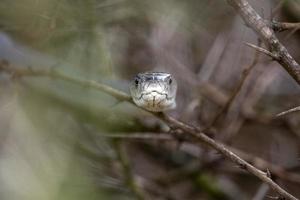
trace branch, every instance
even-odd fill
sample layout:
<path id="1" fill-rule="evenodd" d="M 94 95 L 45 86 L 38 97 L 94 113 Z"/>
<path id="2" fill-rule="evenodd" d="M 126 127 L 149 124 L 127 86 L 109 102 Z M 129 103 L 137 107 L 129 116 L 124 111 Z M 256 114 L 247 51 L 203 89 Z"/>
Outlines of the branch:
<path id="1" fill-rule="evenodd" d="M 282 112 L 276 115 L 276 117 L 279 117 L 290 113 L 300 111 L 300 106 L 296 106 L 298 107 L 292 108 L 290 109 Z"/>
<path id="2" fill-rule="evenodd" d="M 154 133 L 146 132 L 142 132 L 140 133 L 129 133 L 131 134 L 125 133 L 121 133 L 107 134 L 103 134 L 99 135 L 102 137 L 113 138 L 128 139 L 139 140 L 137 139 L 146 140 L 172 140 L 175 138 L 171 135 L 167 133 Z"/>
<path id="3" fill-rule="evenodd" d="M 272 21 L 271 24 L 271 28 L 276 32 L 280 32 L 288 30 L 299 30 L 300 28 L 300 23 L 294 23 L 282 22 Z"/>
<path id="4" fill-rule="evenodd" d="M 257 53 L 255 53 L 253 60 L 250 65 L 245 68 L 242 73 L 241 77 L 233 91 L 225 105 L 222 108 L 217 114 L 209 125 L 203 131 L 208 130 L 213 126 L 214 126 L 224 113 L 226 113 L 229 109 L 237 96 L 241 90 L 247 78 L 251 71 L 258 62 L 259 54 Z M 260 47 L 261 42 L 259 39 L 258 44 Z M 259 46 L 258 48 L 260 48 Z"/>
<path id="5" fill-rule="evenodd" d="M 268 162 L 267 161 L 263 159 L 234 148 L 228 147 L 230 150 L 240 155 L 245 160 L 260 169 L 269 170 L 272 177 L 273 174 L 274 176 L 279 178 L 283 180 L 284 180 L 300 184 L 300 175 L 296 173 L 290 172 L 278 165 Z"/>
<path id="6" fill-rule="evenodd" d="M 117 139 L 113 141 L 114 147 L 119 161 L 123 169 L 124 175 L 125 175 L 125 179 L 127 184 L 131 190 L 135 195 L 138 200 L 142 200 L 146 199 L 144 195 L 139 188 L 134 177 L 134 175 L 132 172 L 131 166 L 130 165 L 129 160 L 123 147 L 122 143 Z"/>
<path id="7" fill-rule="evenodd" d="M 121 91 L 115 89 L 103 84 L 97 83 L 96 81 L 88 80 L 83 80 L 79 79 L 63 74 L 51 69 L 51 70 L 38 69 L 19 67 L 15 67 L 11 66 L 6 60 L 2 61 L 4 60 L 0 61 L 0 70 L 4 71 L 10 74 L 15 78 L 26 76 L 41 76 L 60 79 L 78 84 L 84 87 L 90 87 L 95 89 L 100 90 L 113 96 L 117 99 L 121 101 L 128 101 L 132 103 L 134 102 L 131 99 L 130 95 L 127 94 Z"/>
<path id="8" fill-rule="evenodd" d="M 224 147 L 228 149 L 233 152 L 234 152 L 239 155 L 245 160 L 255 166 L 256 168 L 267 171 L 268 169 L 270 172 L 271 176 L 275 175 L 275 177 L 277 177 L 283 180 L 300 184 L 300 176 L 299 174 L 287 171 L 288 169 L 282 168 L 284 167 L 269 162 L 261 158 L 245 152 L 228 146 Z M 142 132 L 144 133 L 132 133 L 128 134 L 128 133 L 106 134 L 101 134 L 101 136 L 112 138 L 128 139 L 133 140 L 139 139 L 146 140 L 161 140 L 159 141 L 173 140 L 181 142 L 176 136 L 168 134 L 169 133 L 148 133 Z M 199 170 L 199 166 L 195 166 L 194 170 Z"/>
<path id="9" fill-rule="evenodd" d="M 227 0 L 228 4 L 230 4 L 238 13 L 242 17 L 244 21 L 252 30 L 256 32 L 259 36 L 270 49 L 274 54 L 278 55 L 278 59 L 276 59 L 292 77 L 300 86 L 300 66 L 289 53 L 287 50 L 280 42 L 277 38 L 273 30 L 251 6 L 246 0 Z"/>
<path id="10" fill-rule="evenodd" d="M 185 132 L 183 136 L 187 137 L 186 139 L 194 143 L 203 143 L 219 152 L 224 156 L 243 169 L 254 175 L 267 184 L 274 190 L 287 199 L 296 200 L 297 198 L 290 194 L 273 181 L 268 175 L 247 162 L 231 151 L 222 144 L 216 141 L 209 137 L 204 133 L 197 128 L 184 123 L 169 116 L 163 113 L 150 113 L 165 122 L 172 128 L 177 128 Z M 117 90 L 106 85 L 93 81 L 77 79 L 54 71 L 40 70 L 34 70 L 30 68 L 14 68 L 6 62 L 2 62 L 0 65 L 0 69 L 8 73 L 13 75 L 24 76 L 42 76 L 62 79 L 63 80 L 72 82 L 86 87 L 90 87 L 104 92 L 112 96 L 113 96 L 119 100 L 126 101 L 134 105 L 135 105 L 131 99 L 130 95 L 123 92 Z"/>

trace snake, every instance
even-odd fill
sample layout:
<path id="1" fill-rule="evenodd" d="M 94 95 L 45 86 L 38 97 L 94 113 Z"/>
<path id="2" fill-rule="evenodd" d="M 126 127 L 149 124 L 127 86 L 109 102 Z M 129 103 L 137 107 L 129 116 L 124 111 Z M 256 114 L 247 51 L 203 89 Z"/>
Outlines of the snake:
<path id="1" fill-rule="evenodd" d="M 174 109 L 176 106 L 176 101 L 177 83 L 175 79 L 171 74 L 164 72 L 146 72 L 142 73 L 137 73 L 130 83 L 130 93 L 133 101 L 136 105 L 145 109 L 152 112 L 163 112 L 167 110 Z"/>

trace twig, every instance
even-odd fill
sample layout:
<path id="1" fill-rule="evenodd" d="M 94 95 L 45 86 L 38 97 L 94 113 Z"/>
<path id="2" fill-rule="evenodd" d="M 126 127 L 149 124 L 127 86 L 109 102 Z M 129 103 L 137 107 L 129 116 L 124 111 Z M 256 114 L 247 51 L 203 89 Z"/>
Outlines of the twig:
<path id="1" fill-rule="evenodd" d="M 181 129 L 185 131 L 185 133 L 192 137 L 192 140 L 195 142 L 204 143 L 209 146 L 221 153 L 224 156 L 229 159 L 233 162 L 237 164 L 240 168 L 244 169 L 252 174 L 256 176 L 264 182 L 268 184 L 272 189 L 276 191 L 283 196 L 288 199 L 296 200 L 297 198 L 287 192 L 278 185 L 262 171 L 256 168 L 238 156 L 228 149 L 222 144 L 210 138 L 205 134 L 201 132 L 198 132 L 195 128 L 188 125 L 162 113 L 160 118 L 173 126 Z"/>
<path id="2" fill-rule="evenodd" d="M 277 15 L 279 11 L 282 7 L 285 2 L 285 0 L 280 0 L 275 7 L 276 8 L 271 9 L 271 13 L 270 18 L 272 21 L 276 15 Z"/>
<path id="3" fill-rule="evenodd" d="M 276 115 L 276 117 L 280 117 L 287 114 L 291 114 L 289 113 L 300 111 L 300 106 L 296 106 L 298 107 L 292 108 L 290 109 L 282 112 Z"/>
<path id="4" fill-rule="evenodd" d="M 262 183 L 260 187 L 258 189 L 255 195 L 252 199 L 253 200 L 263 200 L 265 197 L 269 189 L 269 186 L 267 184 L 263 183 Z"/>
<path id="5" fill-rule="evenodd" d="M 134 174 L 132 173 L 131 166 L 130 166 L 128 158 L 121 142 L 116 139 L 113 142 L 118 159 L 120 162 L 123 169 L 126 181 L 127 184 L 135 195 L 136 195 L 137 199 L 142 200 L 146 199 L 145 198 L 144 194 L 142 193 L 137 184 L 134 177 Z"/>
<path id="6" fill-rule="evenodd" d="M 121 101 L 128 101 L 133 103 L 131 99 L 130 95 L 127 94 L 121 91 L 115 89 L 104 84 L 99 83 L 95 81 L 89 80 L 83 80 L 69 76 L 66 75 L 62 73 L 60 73 L 54 70 L 48 70 L 19 67 L 19 68 L 11 66 L 7 61 L 0 61 L 0 70 L 4 71 L 10 74 L 15 78 L 19 77 L 28 76 L 41 76 L 60 79 L 78 84 L 84 87 L 90 87 L 95 89 L 100 90 L 113 96 L 117 99 Z"/>
<path id="7" fill-rule="evenodd" d="M 138 139 L 147 140 L 151 139 L 156 140 L 172 140 L 175 138 L 170 135 L 171 134 L 163 133 L 148 133 L 142 132 L 144 133 L 122 133 L 104 134 L 100 134 L 101 137 L 115 138 L 126 139 Z"/>
<path id="8" fill-rule="evenodd" d="M 293 78 L 300 86 L 300 66 L 295 60 L 289 53 L 285 47 L 280 42 L 277 38 L 273 30 L 251 6 L 247 0 L 227 0 L 228 4 L 230 4 L 239 14 L 243 19 L 246 24 L 254 31 L 255 31 L 264 42 L 271 50 L 271 52 L 275 53 L 278 57 L 277 62 L 281 64 L 284 68 Z"/>
<path id="9" fill-rule="evenodd" d="M 267 171 L 276 177 L 280 178 L 280 179 L 300 184 L 300 176 L 299 174 L 286 171 L 283 167 L 276 165 L 265 160 L 259 157 L 257 157 L 242 151 L 234 148 L 228 147 L 230 150 L 240 155 L 243 159 L 252 164 L 257 168 L 260 169 Z"/>
<path id="10" fill-rule="evenodd" d="M 300 21 L 299 23 L 295 23 L 283 22 L 272 21 L 271 24 L 272 29 L 276 32 L 280 32 L 288 30 L 299 30 L 300 28 Z"/>
<path id="11" fill-rule="evenodd" d="M 267 171 L 269 170 L 270 174 L 275 176 L 283 180 L 284 180 L 300 184 L 300 175 L 299 175 L 295 173 L 289 172 L 284 168 L 280 166 L 269 162 L 259 157 L 250 154 L 240 150 L 227 146 L 224 147 L 228 149 L 233 152 L 234 152 L 239 155 L 245 160 L 255 166 L 256 168 Z M 123 133 L 125 134 L 109 134 L 105 135 L 101 134 L 101 136 L 109 137 L 113 138 L 130 139 L 138 139 L 147 140 L 151 139 L 158 140 L 177 140 L 176 136 L 165 133 L 145 133 L 127 134 Z"/>
<path id="12" fill-rule="evenodd" d="M 259 52 L 263 53 L 269 56 L 275 60 L 278 60 L 279 58 L 279 56 L 261 47 L 254 45 L 250 43 L 248 43 L 246 42 L 245 44 L 250 47 L 258 51 Z"/>
<path id="13" fill-rule="evenodd" d="M 184 131 L 184 136 L 187 136 L 189 140 L 194 143 L 203 143 L 218 151 L 224 156 L 243 169 L 254 175 L 267 184 L 274 190 L 287 199 L 295 200 L 298 199 L 286 191 L 277 184 L 269 177 L 262 171 L 256 168 L 238 156 L 227 148 L 222 144 L 216 141 L 209 137 L 204 133 L 197 128 L 184 123 L 169 116 L 163 113 L 151 113 L 155 116 L 168 124 L 172 128 L 176 128 L 180 129 Z M 43 76 L 55 78 L 59 78 L 63 80 L 69 81 L 86 87 L 90 87 L 104 92 L 111 95 L 120 100 L 126 101 L 130 103 L 135 105 L 131 99 L 130 95 L 123 92 L 119 91 L 104 84 L 98 83 L 94 81 L 84 80 L 79 79 L 75 78 L 62 74 L 53 71 L 39 70 L 35 70 L 27 68 L 13 68 L 7 63 L 2 62 L 0 65 L 0 69 L 12 74 L 16 73 L 21 76 Z"/>
<path id="14" fill-rule="evenodd" d="M 246 80 L 246 79 L 250 73 L 250 72 L 258 62 L 259 54 L 257 53 L 256 52 L 253 60 L 252 63 L 243 70 L 241 77 L 238 83 L 233 92 L 226 103 L 218 113 L 209 125 L 205 130 L 207 130 L 213 126 L 215 125 L 215 124 L 225 112 L 229 111 L 228 110 L 231 106 L 234 100 L 239 93 Z M 258 44 L 260 47 L 261 42 L 259 40 Z"/>

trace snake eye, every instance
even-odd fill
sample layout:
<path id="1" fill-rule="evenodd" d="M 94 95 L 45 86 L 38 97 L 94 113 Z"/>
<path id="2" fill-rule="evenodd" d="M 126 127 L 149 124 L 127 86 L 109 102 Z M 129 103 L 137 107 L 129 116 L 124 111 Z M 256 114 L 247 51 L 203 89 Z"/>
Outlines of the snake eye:
<path id="1" fill-rule="evenodd" d="M 136 86 L 139 84 L 139 80 L 138 79 L 134 79 L 136 80 L 134 81 Z"/>
<path id="2" fill-rule="evenodd" d="M 168 83 L 171 84 L 172 84 L 172 79 L 170 78 Z"/>

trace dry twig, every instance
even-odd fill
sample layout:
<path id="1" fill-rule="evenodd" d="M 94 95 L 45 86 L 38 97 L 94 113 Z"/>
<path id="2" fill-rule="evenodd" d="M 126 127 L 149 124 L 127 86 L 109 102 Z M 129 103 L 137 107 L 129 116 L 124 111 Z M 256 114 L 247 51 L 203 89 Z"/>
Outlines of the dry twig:
<path id="1" fill-rule="evenodd" d="M 258 62 L 259 54 L 257 53 L 255 53 L 253 60 L 250 65 L 246 67 L 243 71 L 240 79 L 235 88 L 233 92 L 226 103 L 218 113 L 209 125 L 205 130 L 207 130 L 213 126 L 214 126 L 217 121 L 219 120 L 222 115 L 228 111 L 235 99 L 241 90 L 247 78 L 251 71 Z M 259 47 L 261 44 L 261 43 L 259 40 L 258 43 Z"/>
<path id="2" fill-rule="evenodd" d="M 280 32 L 288 30 L 299 30 L 300 28 L 300 21 L 299 23 L 295 23 L 283 22 L 272 21 L 271 24 L 272 29 L 276 32 Z"/>
<path id="3" fill-rule="evenodd" d="M 269 25 L 252 7 L 247 0 L 226 0 L 238 13 L 243 19 L 246 24 L 259 35 L 259 36 L 270 49 L 270 50 L 274 55 L 278 55 L 278 59 L 276 59 L 293 78 L 300 86 L 300 66 L 290 54 L 287 50 L 280 42 L 277 38 L 273 30 Z"/>
<path id="4" fill-rule="evenodd" d="M 144 194 L 142 193 L 137 184 L 133 173 L 132 172 L 130 165 L 129 160 L 123 147 L 123 144 L 117 139 L 113 141 L 114 147 L 115 150 L 119 161 L 123 169 L 125 177 L 124 176 L 127 185 L 128 185 L 132 192 L 134 193 L 138 200 L 142 200 L 146 199 Z"/>

